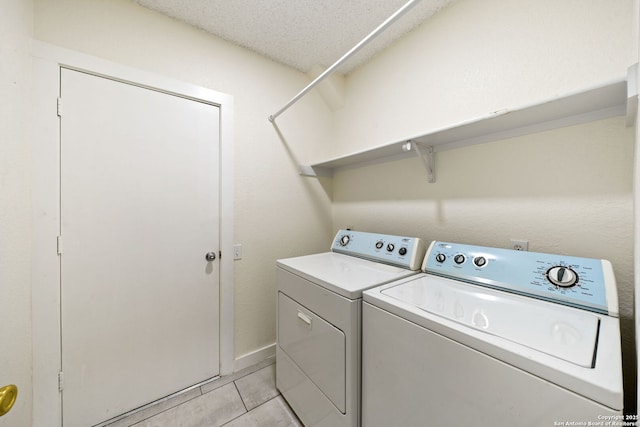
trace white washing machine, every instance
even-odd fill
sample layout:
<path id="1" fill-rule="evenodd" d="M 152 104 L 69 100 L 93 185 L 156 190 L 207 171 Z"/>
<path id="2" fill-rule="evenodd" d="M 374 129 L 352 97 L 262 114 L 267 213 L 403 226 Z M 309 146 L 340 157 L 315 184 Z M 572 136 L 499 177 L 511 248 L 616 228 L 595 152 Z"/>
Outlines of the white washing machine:
<path id="1" fill-rule="evenodd" d="M 621 422 L 623 405 L 622 362 L 616 285 L 611 264 L 607 261 L 440 242 L 432 242 L 423 263 L 424 273 L 363 292 L 363 339 L 362 420 L 365 427 L 482 426 L 527 426 L 606 425 L 607 421 Z"/>
<path id="2" fill-rule="evenodd" d="M 306 427 L 360 427 L 361 317 L 362 291 L 386 283 L 419 273 L 427 245 L 419 238 L 386 235 L 346 230 L 339 230 L 329 252 L 278 260 L 276 269 L 277 287 L 277 319 L 276 386 Z"/>

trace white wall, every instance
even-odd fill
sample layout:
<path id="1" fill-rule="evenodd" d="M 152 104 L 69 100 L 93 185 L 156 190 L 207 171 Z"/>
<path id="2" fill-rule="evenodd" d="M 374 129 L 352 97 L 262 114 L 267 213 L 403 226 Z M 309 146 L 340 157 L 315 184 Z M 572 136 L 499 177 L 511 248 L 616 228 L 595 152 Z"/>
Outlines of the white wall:
<path id="1" fill-rule="evenodd" d="M 0 387 L 14 383 L 19 389 L 17 402 L 11 412 L 0 418 L 0 426 L 29 426 L 31 422 L 31 302 L 30 275 L 30 211 L 28 122 L 30 83 L 30 38 L 32 34 L 32 2 L 20 0 L 3 0 L 0 4 L 0 89 L 3 98 L 0 107 L 0 321 Z"/>
<path id="2" fill-rule="evenodd" d="M 624 120 L 617 118 L 512 139 L 436 153 L 436 184 L 427 184 L 426 173 L 417 158 L 340 171 L 334 178 L 333 228 L 346 227 L 392 233 L 502 247 L 508 246 L 510 238 L 530 239 L 530 250 L 609 259 L 613 263 L 619 287 L 627 401 L 628 409 L 635 410 L 635 356 L 633 314 L 633 129 L 624 127 Z M 637 18 L 632 0 L 612 1 L 543 1 L 459 0 L 347 78 L 345 107 L 336 112 L 336 138 L 331 155 L 338 155 L 404 139 L 501 110 L 515 108 L 626 76 L 628 66 L 637 61 Z"/>
<path id="3" fill-rule="evenodd" d="M 281 137 L 266 119 L 309 81 L 306 76 L 184 24 L 124 0 L 109 1 L 89 0 L 35 0 L 35 38 L 50 43 L 230 94 L 234 97 L 235 141 L 235 236 L 237 242 L 243 244 L 243 259 L 235 262 L 235 353 L 237 357 L 272 344 L 275 338 L 275 259 L 325 250 L 332 237 L 329 196 L 317 181 L 303 179 L 297 174 L 298 155 L 302 161 L 317 157 L 326 138 L 330 116 L 319 96 L 312 94 L 279 119 Z"/>
<path id="4" fill-rule="evenodd" d="M 459 0 L 348 77 L 345 107 L 336 114 L 336 144 L 333 149 L 337 155 L 414 136 L 496 111 L 522 106 L 626 75 L 627 67 L 633 63 L 637 55 L 632 37 L 633 21 L 633 0 L 592 0 L 587 5 L 581 0 L 552 1 Z"/>

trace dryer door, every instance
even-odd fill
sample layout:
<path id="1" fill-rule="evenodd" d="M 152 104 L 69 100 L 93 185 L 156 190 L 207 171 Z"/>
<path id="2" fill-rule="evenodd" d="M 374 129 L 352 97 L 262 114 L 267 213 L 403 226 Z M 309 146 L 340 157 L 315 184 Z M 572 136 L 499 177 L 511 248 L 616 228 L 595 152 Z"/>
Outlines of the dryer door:
<path id="1" fill-rule="evenodd" d="M 278 296 L 278 337 L 279 345 L 320 390 L 324 393 L 341 412 L 345 414 L 345 389 L 346 385 L 345 366 L 346 351 L 345 346 L 345 336 L 343 332 L 279 291 Z"/>

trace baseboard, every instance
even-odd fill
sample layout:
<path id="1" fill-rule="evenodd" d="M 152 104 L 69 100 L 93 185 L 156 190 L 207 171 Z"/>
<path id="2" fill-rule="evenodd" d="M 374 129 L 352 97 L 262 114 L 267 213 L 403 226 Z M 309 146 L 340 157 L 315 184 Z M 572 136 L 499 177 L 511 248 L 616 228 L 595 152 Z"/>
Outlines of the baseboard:
<path id="1" fill-rule="evenodd" d="M 269 345 L 251 352 L 245 354 L 238 357 L 234 360 L 234 366 L 233 371 L 237 372 L 241 370 L 257 364 L 269 358 L 275 357 L 276 344 L 274 343 Z"/>

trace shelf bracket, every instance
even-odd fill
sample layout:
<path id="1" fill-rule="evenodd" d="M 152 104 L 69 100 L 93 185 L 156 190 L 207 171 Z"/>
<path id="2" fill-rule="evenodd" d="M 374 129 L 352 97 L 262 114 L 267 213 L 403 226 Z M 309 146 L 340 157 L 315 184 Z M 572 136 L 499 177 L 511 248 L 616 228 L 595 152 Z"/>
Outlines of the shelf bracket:
<path id="1" fill-rule="evenodd" d="M 414 150 L 420 159 L 428 175 L 428 183 L 435 183 L 435 155 L 433 146 L 429 146 L 423 147 L 427 150 L 424 153 L 417 143 L 414 141 L 409 141 L 403 146 L 403 150 L 407 151 Z"/>

